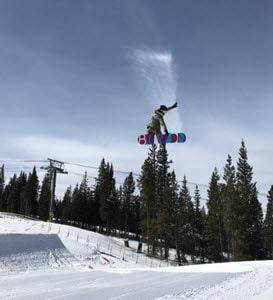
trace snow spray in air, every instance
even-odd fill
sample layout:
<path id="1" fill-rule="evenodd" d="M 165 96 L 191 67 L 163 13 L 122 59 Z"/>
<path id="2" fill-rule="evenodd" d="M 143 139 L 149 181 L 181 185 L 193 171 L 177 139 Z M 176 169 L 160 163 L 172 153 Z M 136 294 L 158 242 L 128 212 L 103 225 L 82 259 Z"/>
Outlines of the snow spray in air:
<path id="1" fill-rule="evenodd" d="M 137 79 L 139 82 L 141 88 L 144 92 L 144 97 L 149 100 L 152 110 L 163 104 L 166 105 L 170 105 L 177 101 L 178 101 L 178 108 L 181 103 L 177 97 L 177 80 L 174 68 L 173 57 L 170 52 L 162 52 L 149 49 L 134 49 L 130 55 L 133 61 L 134 67 L 136 71 Z M 167 114 L 165 118 L 167 122 L 169 130 L 176 132 L 182 128 L 182 121 L 178 111 L 171 114 L 169 121 Z"/>

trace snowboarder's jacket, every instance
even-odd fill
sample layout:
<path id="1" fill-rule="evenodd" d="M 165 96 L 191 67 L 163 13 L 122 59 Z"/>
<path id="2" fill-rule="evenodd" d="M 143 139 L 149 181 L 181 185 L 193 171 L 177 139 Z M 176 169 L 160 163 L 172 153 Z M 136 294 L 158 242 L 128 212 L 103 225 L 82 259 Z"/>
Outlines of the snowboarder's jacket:
<path id="1" fill-rule="evenodd" d="M 159 109 L 155 110 L 149 123 L 147 127 L 147 134 L 161 134 L 161 127 L 163 127 L 165 134 L 169 134 L 168 133 L 167 127 L 164 120 L 164 114 L 170 110 L 177 107 L 177 102 L 175 102 L 173 106 L 168 107 L 164 105 L 161 105 Z"/>
<path id="2" fill-rule="evenodd" d="M 147 134 L 161 134 L 161 127 L 163 127 L 164 131 L 168 133 L 167 128 L 163 116 L 164 118 L 164 112 L 159 109 L 155 110 L 147 127 Z"/>

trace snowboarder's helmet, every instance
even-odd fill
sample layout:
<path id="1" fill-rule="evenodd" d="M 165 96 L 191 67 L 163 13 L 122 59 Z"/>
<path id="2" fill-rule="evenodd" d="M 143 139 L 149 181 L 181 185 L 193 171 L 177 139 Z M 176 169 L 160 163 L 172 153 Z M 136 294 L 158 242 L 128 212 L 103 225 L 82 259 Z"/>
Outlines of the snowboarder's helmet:
<path id="1" fill-rule="evenodd" d="M 161 105 L 160 108 L 161 111 L 168 111 L 168 109 L 165 105 Z"/>

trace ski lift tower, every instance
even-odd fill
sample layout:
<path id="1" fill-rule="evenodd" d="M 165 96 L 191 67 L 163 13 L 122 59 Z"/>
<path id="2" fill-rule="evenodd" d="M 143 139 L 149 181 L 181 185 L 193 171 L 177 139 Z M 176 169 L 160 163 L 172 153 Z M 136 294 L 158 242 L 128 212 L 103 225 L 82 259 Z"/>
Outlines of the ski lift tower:
<path id="1" fill-rule="evenodd" d="M 53 206 L 55 198 L 56 179 L 57 173 L 66 174 L 68 174 L 68 172 L 63 169 L 64 162 L 60 162 L 60 161 L 48 158 L 49 162 L 49 166 L 45 167 L 41 167 L 41 169 L 43 169 L 47 170 L 50 174 L 51 181 L 50 186 L 50 197 L 49 216 L 49 221 L 52 221 L 53 215 Z"/>

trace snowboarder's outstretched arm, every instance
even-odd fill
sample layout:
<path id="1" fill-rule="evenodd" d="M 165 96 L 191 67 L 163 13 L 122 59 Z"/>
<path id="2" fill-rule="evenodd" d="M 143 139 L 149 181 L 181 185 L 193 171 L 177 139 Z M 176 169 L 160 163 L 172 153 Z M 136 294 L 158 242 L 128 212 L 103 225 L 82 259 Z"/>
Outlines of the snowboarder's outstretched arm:
<path id="1" fill-rule="evenodd" d="M 178 105 L 178 104 L 176 101 L 172 106 L 168 107 L 167 110 L 168 111 L 177 107 Z"/>

